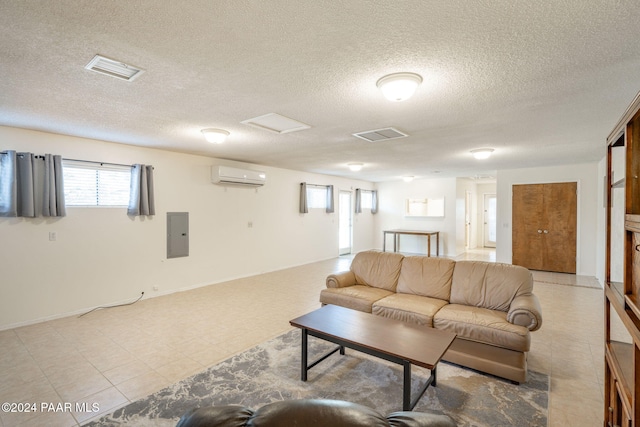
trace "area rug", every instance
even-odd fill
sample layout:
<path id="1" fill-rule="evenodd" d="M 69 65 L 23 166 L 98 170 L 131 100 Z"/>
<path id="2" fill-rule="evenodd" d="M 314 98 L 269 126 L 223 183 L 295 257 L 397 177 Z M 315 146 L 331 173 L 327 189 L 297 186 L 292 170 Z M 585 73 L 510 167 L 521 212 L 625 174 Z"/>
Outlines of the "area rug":
<path id="1" fill-rule="evenodd" d="M 145 398 L 132 403 L 86 425 L 91 426 L 175 426 L 180 416 L 193 407 L 227 404 L 240 404 L 255 409 L 267 403 L 290 399 L 313 398 L 337 399 L 359 403 L 377 410 L 384 415 L 401 410 L 403 372 L 400 366 L 348 349 L 343 357 L 336 353 L 309 371 L 308 382 L 300 381 L 300 330 L 293 330 L 246 351 Z M 441 361 L 438 367 L 438 387 L 430 387 L 413 410 L 448 414 L 461 426 L 547 426 L 549 376 L 530 371 L 528 382 L 519 385 Z M 335 345 L 309 337 L 310 361 L 323 354 Z M 413 396 L 429 376 L 429 371 L 413 366 Z"/>

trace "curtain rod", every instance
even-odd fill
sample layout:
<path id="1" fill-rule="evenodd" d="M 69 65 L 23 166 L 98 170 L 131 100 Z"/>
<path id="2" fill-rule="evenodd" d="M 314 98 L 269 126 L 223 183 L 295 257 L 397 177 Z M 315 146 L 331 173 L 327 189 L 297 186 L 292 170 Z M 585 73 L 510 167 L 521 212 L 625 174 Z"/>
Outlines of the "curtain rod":
<path id="1" fill-rule="evenodd" d="M 105 162 L 93 161 L 74 159 L 66 158 L 61 159 L 64 161 L 71 161 L 84 163 L 88 163 L 104 165 L 109 165 L 125 167 L 131 167 L 134 165 L 128 164 L 124 164 Z M 34 158 L 39 159 L 45 159 L 45 156 L 41 155 L 34 155 Z M 0 154 L 8 154 L 8 151 L 0 151 Z M 25 153 L 15 153 L 18 154 L 27 154 Z"/>
<path id="2" fill-rule="evenodd" d="M 309 183 L 304 183 L 308 186 L 321 187 L 328 187 L 331 185 L 324 185 Z"/>
<path id="3" fill-rule="evenodd" d="M 105 162 L 93 161 L 83 160 L 64 158 L 61 160 L 66 161 L 71 161 L 85 163 L 89 163 L 103 165 L 110 165 L 126 167 L 131 167 L 134 165 L 128 164 L 124 164 Z"/>

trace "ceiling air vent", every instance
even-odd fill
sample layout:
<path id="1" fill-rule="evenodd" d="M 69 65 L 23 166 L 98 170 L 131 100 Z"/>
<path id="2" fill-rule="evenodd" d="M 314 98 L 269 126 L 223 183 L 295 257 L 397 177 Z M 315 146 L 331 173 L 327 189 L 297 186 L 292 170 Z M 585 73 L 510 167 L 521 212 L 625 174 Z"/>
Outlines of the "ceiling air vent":
<path id="1" fill-rule="evenodd" d="M 408 135 L 397 130 L 397 129 L 389 127 L 389 128 L 360 132 L 352 135 L 370 142 L 374 142 L 393 139 L 402 138 L 409 136 Z"/>
<path id="2" fill-rule="evenodd" d="M 85 69 L 128 81 L 132 81 L 144 73 L 144 70 L 134 66 L 98 55 L 96 55 L 85 67 Z"/>
<path id="3" fill-rule="evenodd" d="M 309 129 L 311 126 L 293 119 L 274 113 L 270 113 L 265 115 L 242 121 L 240 123 L 279 134 L 283 134 L 302 130 Z"/>

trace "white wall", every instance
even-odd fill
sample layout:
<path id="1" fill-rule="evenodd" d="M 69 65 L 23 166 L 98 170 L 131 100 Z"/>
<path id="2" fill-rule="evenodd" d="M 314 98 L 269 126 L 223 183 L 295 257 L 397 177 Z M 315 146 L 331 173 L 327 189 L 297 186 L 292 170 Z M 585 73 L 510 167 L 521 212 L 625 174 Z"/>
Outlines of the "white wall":
<path id="1" fill-rule="evenodd" d="M 401 181 L 384 182 L 377 184 L 379 195 L 379 212 L 375 216 L 375 247 L 381 250 L 383 245 L 382 236 L 383 230 L 396 229 L 440 231 L 440 255 L 454 256 L 458 254 L 457 232 L 458 224 L 456 215 L 459 205 L 456 178 L 445 178 L 441 179 L 417 179 L 409 183 Z M 405 203 L 408 198 L 422 199 L 427 198 L 445 198 L 445 216 L 441 218 L 418 218 L 405 216 Z M 401 237 L 401 251 L 411 253 L 426 253 L 426 237 L 405 235 Z M 393 244 L 392 239 L 388 236 L 387 251 Z M 464 191 L 462 201 L 464 207 Z M 462 238 L 464 242 L 464 233 Z"/>
<path id="2" fill-rule="evenodd" d="M 338 255 L 338 215 L 316 210 L 304 215 L 298 213 L 300 181 L 334 185 L 336 197 L 340 189 L 373 189 L 373 183 L 275 168 L 240 164 L 267 172 L 267 184 L 259 189 L 217 186 L 210 182 L 210 166 L 215 163 L 238 164 L 201 156 L 190 155 L 0 126 L 0 149 L 59 154 L 66 158 L 127 164 L 140 163 L 153 165 L 156 195 L 156 216 L 129 218 L 124 208 L 68 208 L 67 217 L 55 219 L 0 218 L 0 329 L 81 312 L 92 307 L 133 300 L 143 292 L 149 297 L 331 258 Z M 166 212 L 189 212 L 190 257 L 166 259 Z M 354 251 L 373 248 L 373 218 L 360 214 L 354 221 Z M 48 241 L 49 231 L 57 232 L 57 241 Z"/>
<path id="3" fill-rule="evenodd" d="M 517 184 L 551 183 L 558 182 L 578 182 L 578 205 L 577 214 L 578 218 L 577 255 L 577 275 L 596 276 L 596 266 L 600 259 L 598 248 L 599 223 L 598 218 L 602 203 L 597 200 L 601 200 L 602 184 L 599 180 L 599 169 L 596 163 L 552 167 L 497 171 L 497 240 L 496 261 L 510 263 L 512 258 L 512 185 Z"/>

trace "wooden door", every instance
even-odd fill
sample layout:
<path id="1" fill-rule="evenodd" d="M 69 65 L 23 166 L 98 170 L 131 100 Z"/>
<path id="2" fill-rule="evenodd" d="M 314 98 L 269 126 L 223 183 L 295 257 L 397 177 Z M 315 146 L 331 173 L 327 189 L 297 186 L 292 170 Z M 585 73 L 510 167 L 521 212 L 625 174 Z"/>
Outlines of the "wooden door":
<path id="1" fill-rule="evenodd" d="M 577 182 L 567 183 L 513 185 L 513 220 L 512 243 L 513 251 L 512 262 L 517 265 L 521 265 L 530 269 L 537 270 L 571 273 L 576 273 L 577 210 Z"/>
<path id="2" fill-rule="evenodd" d="M 542 238 L 542 233 L 537 233 L 541 228 L 540 222 L 544 212 L 544 205 L 542 184 L 535 184 L 533 185 L 514 185 L 512 192 L 512 216 L 513 220 L 512 235 L 512 263 L 526 267 L 534 270 L 544 270 L 544 246 Z"/>

